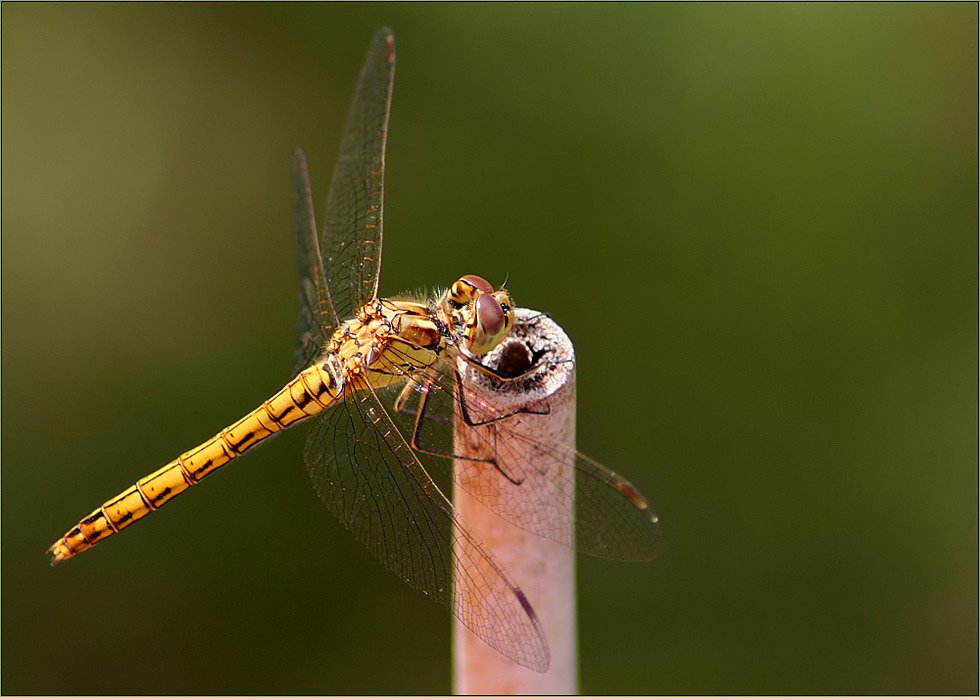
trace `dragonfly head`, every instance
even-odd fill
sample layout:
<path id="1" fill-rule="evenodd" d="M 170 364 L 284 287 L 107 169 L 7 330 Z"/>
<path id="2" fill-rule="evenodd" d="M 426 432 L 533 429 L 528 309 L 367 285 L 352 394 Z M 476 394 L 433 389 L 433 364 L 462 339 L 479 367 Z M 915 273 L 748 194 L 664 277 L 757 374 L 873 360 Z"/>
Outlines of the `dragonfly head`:
<path id="1" fill-rule="evenodd" d="M 505 289 L 494 290 L 491 284 L 479 276 L 467 275 L 456 281 L 439 302 L 440 308 L 450 323 L 452 331 L 464 344 L 469 351 L 476 355 L 482 355 L 494 349 L 510 332 L 514 323 L 514 315 L 512 303 L 509 295 Z"/>

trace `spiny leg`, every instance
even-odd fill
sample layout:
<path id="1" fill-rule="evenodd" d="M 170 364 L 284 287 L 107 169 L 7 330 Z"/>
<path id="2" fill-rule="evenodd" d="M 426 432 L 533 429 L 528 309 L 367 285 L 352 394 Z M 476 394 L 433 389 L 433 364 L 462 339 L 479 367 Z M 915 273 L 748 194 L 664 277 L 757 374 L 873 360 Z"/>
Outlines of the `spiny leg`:
<path id="1" fill-rule="evenodd" d="M 462 414 L 465 423 L 471 427 L 476 427 L 488 425 L 520 414 L 526 414 L 548 416 L 551 412 L 549 407 L 545 405 L 544 410 L 538 411 L 525 407 L 480 421 L 473 419 L 470 415 L 470 410 L 467 406 L 464 388 L 461 375 L 457 370 L 453 371 Z"/>
<path id="2" fill-rule="evenodd" d="M 420 390 L 419 407 L 416 411 L 411 443 L 413 448 L 421 452 L 434 456 L 450 459 L 461 459 L 473 462 L 481 462 L 491 465 L 510 482 L 515 485 L 520 485 L 524 479 L 516 479 L 509 475 L 501 469 L 495 460 L 488 458 L 478 458 L 443 452 L 425 447 L 422 442 L 422 428 L 426 420 L 426 414 L 430 398 L 430 392 L 427 385 Z M 407 390 L 403 390 L 396 403 L 397 410 L 399 401 L 404 408 L 404 402 L 403 398 Z"/>
<path id="3" fill-rule="evenodd" d="M 423 444 L 423 425 L 437 417 L 428 415 L 431 383 L 424 380 L 416 383 L 414 379 L 409 380 L 396 399 L 394 405 L 397 412 L 415 415 L 412 433 L 411 444 L 414 449 L 427 454 L 448 459 L 459 459 L 490 464 L 513 485 L 520 485 L 524 478 L 517 478 L 509 474 L 493 458 L 479 458 L 459 455 L 430 448 Z M 465 423 L 471 427 L 485 426 L 522 413 L 538 415 L 547 415 L 550 411 L 539 411 L 523 408 L 482 421 L 474 420 L 470 415 L 471 409 L 467 406 L 465 392 L 462 386 L 461 377 L 457 371 L 453 371 L 457 386 L 461 413 Z M 417 388 L 420 393 L 418 410 L 413 411 L 408 408 L 409 395 Z"/>

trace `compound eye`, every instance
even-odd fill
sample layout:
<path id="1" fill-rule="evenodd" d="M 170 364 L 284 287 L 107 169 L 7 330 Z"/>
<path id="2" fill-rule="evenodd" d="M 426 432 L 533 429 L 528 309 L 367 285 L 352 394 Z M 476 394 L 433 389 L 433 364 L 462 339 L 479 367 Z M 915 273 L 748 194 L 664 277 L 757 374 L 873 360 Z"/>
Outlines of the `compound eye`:
<path id="1" fill-rule="evenodd" d="M 495 292 L 493 295 L 502 309 L 505 319 L 505 325 L 502 332 L 506 334 L 510 332 L 514 323 L 514 314 L 512 310 L 512 302 L 508 293 L 503 290 Z"/>
<path id="2" fill-rule="evenodd" d="M 466 344 L 470 351 L 477 355 L 484 355 L 499 345 L 507 335 L 512 324 L 510 320 L 511 314 L 508 308 L 503 307 L 494 294 L 480 294 L 472 306 L 472 314 L 466 328 Z"/>
<path id="3" fill-rule="evenodd" d="M 495 290 L 490 283 L 481 277 L 474 275 L 466 275 L 460 280 L 470 284 L 471 286 L 484 293 L 491 293 Z"/>
<path id="4" fill-rule="evenodd" d="M 481 293 L 493 293 L 493 287 L 484 279 L 478 276 L 472 275 L 468 275 L 462 277 L 453 284 L 450 293 L 451 299 L 458 304 L 463 305 L 471 301 Z"/>
<path id="5" fill-rule="evenodd" d="M 503 329 L 505 325 L 505 316 L 499 302 L 492 295 L 484 294 L 478 297 L 475 304 L 475 312 L 478 325 L 484 334 L 490 337 L 496 337 Z"/>

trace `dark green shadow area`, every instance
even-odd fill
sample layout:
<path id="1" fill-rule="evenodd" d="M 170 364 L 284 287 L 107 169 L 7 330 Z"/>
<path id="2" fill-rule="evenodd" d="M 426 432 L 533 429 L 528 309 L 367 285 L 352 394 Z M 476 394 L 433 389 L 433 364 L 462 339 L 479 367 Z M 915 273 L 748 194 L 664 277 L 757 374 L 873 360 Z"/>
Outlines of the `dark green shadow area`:
<path id="1" fill-rule="evenodd" d="M 631 478 L 664 518 L 667 553 L 651 565 L 580 560 L 581 689 L 591 693 L 977 693 L 978 638 L 978 151 L 977 4 L 634 5 L 56 5 L 25 3 L 2 6 L 2 648 L 4 693 L 441 693 L 450 689 L 449 615 L 382 571 L 319 505 L 302 467 L 302 432 L 283 434 L 123 535 L 53 570 L 43 549 L 94 506 L 241 416 L 281 386 L 291 368 L 296 310 L 291 173 L 293 148 L 305 147 L 321 214 L 355 79 L 371 36 L 383 24 L 395 29 L 398 52 L 388 156 L 383 293 L 445 285 L 467 272 L 504 280 L 520 305 L 546 310 L 567 330 L 578 348 L 578 447 Z"/>

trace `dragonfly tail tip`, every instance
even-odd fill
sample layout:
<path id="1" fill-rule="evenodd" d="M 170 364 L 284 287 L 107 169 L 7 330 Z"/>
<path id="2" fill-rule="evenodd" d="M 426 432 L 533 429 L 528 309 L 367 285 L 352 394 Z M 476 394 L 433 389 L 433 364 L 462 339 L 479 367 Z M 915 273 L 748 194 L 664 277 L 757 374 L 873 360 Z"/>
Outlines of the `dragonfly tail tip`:
<path id="1" fill-rule="evenodd" d="M 54 566 L 67 559 L 72 555 L 65 547 L 63 543 L 59 541 L 47 549 L 46 553 L 50 558 L 50 565 Z"/>

